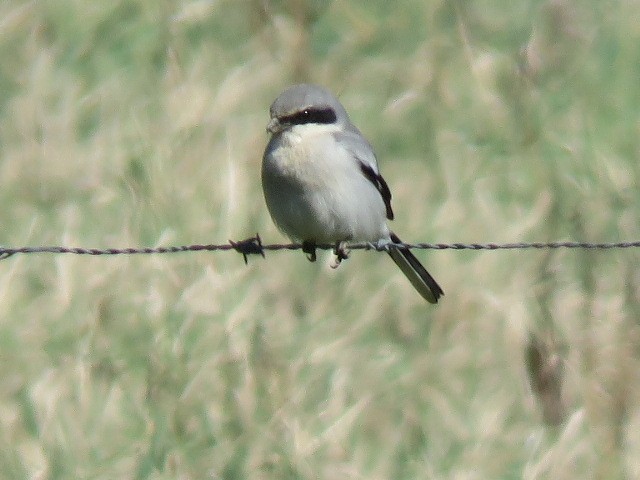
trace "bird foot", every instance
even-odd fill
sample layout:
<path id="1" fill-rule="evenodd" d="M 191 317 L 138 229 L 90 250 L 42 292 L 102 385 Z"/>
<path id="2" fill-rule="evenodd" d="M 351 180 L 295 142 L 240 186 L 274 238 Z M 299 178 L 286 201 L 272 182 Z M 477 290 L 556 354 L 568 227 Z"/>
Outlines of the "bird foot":
<path id="1" fill-rule="evenodd" d="M 335 258 L 330 266 L 334 269 L 338 268 L 343 260 L 349 259 L 349 250 L 347 247 L 347 241 L 336 242 L 334 250 Z"/>
<path id="2" fill-rule="evenodd" d="M 315 262 L 317 258 L 316 251 L 316 243 L 313 241 L 303 241 L 302 246 L 302 251 L 306 254 L 307 258 L 310 262 Z"/>

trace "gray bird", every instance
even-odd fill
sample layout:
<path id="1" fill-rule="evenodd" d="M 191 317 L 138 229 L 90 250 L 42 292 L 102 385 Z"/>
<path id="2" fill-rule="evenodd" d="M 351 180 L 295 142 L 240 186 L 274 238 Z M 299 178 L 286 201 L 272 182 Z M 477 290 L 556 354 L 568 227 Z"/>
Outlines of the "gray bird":
<path id="1" fill-rule="evenodd" d="M 305 252 L 315 260 L 315 244 L 328 243 L 336 245 L 337 262 L 346 257 L 345 242 L 401 243 L 400 239 L 388 228 L 387 221 L 394 218 L 389 187 L 379 172 L 373 148 L 356 127 L 352 124 L 346 111 L 337 98 L 323 87 L 308 84 L 290 86 L 280 94 L 270 107 L 270 121 L 266 129 L 272 136 L 265 150 L 262 165 L 262 185 L 267 206 L 272 218 L 280 230 L 294 241 L 301 241 Z M 435 304 L 444 292 L 409 249 L 391 248 L 387 252 L 423 298 Z"/>

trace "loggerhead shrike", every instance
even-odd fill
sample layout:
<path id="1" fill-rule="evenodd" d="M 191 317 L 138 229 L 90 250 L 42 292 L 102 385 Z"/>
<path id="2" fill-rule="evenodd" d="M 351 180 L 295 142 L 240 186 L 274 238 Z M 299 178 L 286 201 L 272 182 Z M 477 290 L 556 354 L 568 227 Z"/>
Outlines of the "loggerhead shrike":
<path id="1" fill-rule="evenodd" d="M 401 243 L 400 239 L 388 228 L 386 221 L 394 218 L 389 187 L 379 172 L 376 157 L 370 144 L 351 122 L 345 109 L 332 93 L 321 87 L 309 84 L 290 86 L 280 94 L 270 107 L 270 121 L 266 130 L 272 135 L 264 153 L 262 167 L 262 182 L 266 203 L 271 216 L 279 229 L 294 241 L 302 241 L 304 251 L 315 261 L 315 245 L 321 243 L 335 243 L 338 263 L 347 256 L 344 248 L 345 242 Z M 444 292 L 409 249 L 389 248 L 388 253 L 423 298 L 435 304 Z"/>

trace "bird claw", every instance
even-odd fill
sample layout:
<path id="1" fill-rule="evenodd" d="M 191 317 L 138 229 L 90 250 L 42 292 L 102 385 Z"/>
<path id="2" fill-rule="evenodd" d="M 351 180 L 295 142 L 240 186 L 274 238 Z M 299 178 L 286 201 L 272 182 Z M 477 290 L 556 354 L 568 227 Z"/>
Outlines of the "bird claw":
<path id="1" fill-rule="evenodd" d="M 302 251 L 306 254 L 307 258 L 310 262 L 315 262 L 317 258 L 316 251 L 316 246 L 315 242 L 311 241 L 303 241 L 302 246 Z"/>
<path id="2" fill-rule="evenodd" d="M 341 242 L 337 242 L 334 249 L 335 259 L 331 264 L 331 268 L 335 269 L 339 267 L 342 261 L 349 258 L 349 250 L 347 247 L 347 242 L 343 241 Z"/>

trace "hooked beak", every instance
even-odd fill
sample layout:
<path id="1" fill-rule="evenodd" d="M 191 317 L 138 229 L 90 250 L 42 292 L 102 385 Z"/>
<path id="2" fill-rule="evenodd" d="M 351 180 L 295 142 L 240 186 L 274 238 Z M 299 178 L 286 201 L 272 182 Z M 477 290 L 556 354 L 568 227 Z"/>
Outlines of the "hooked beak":
<path id="1" fill-rule="evenodd" d="M 278 119 L 279 118 L 271 118 L 266 128 L 267 132 L 271 134 L 275 134 L 281 130 L 281 125 Z"/>

